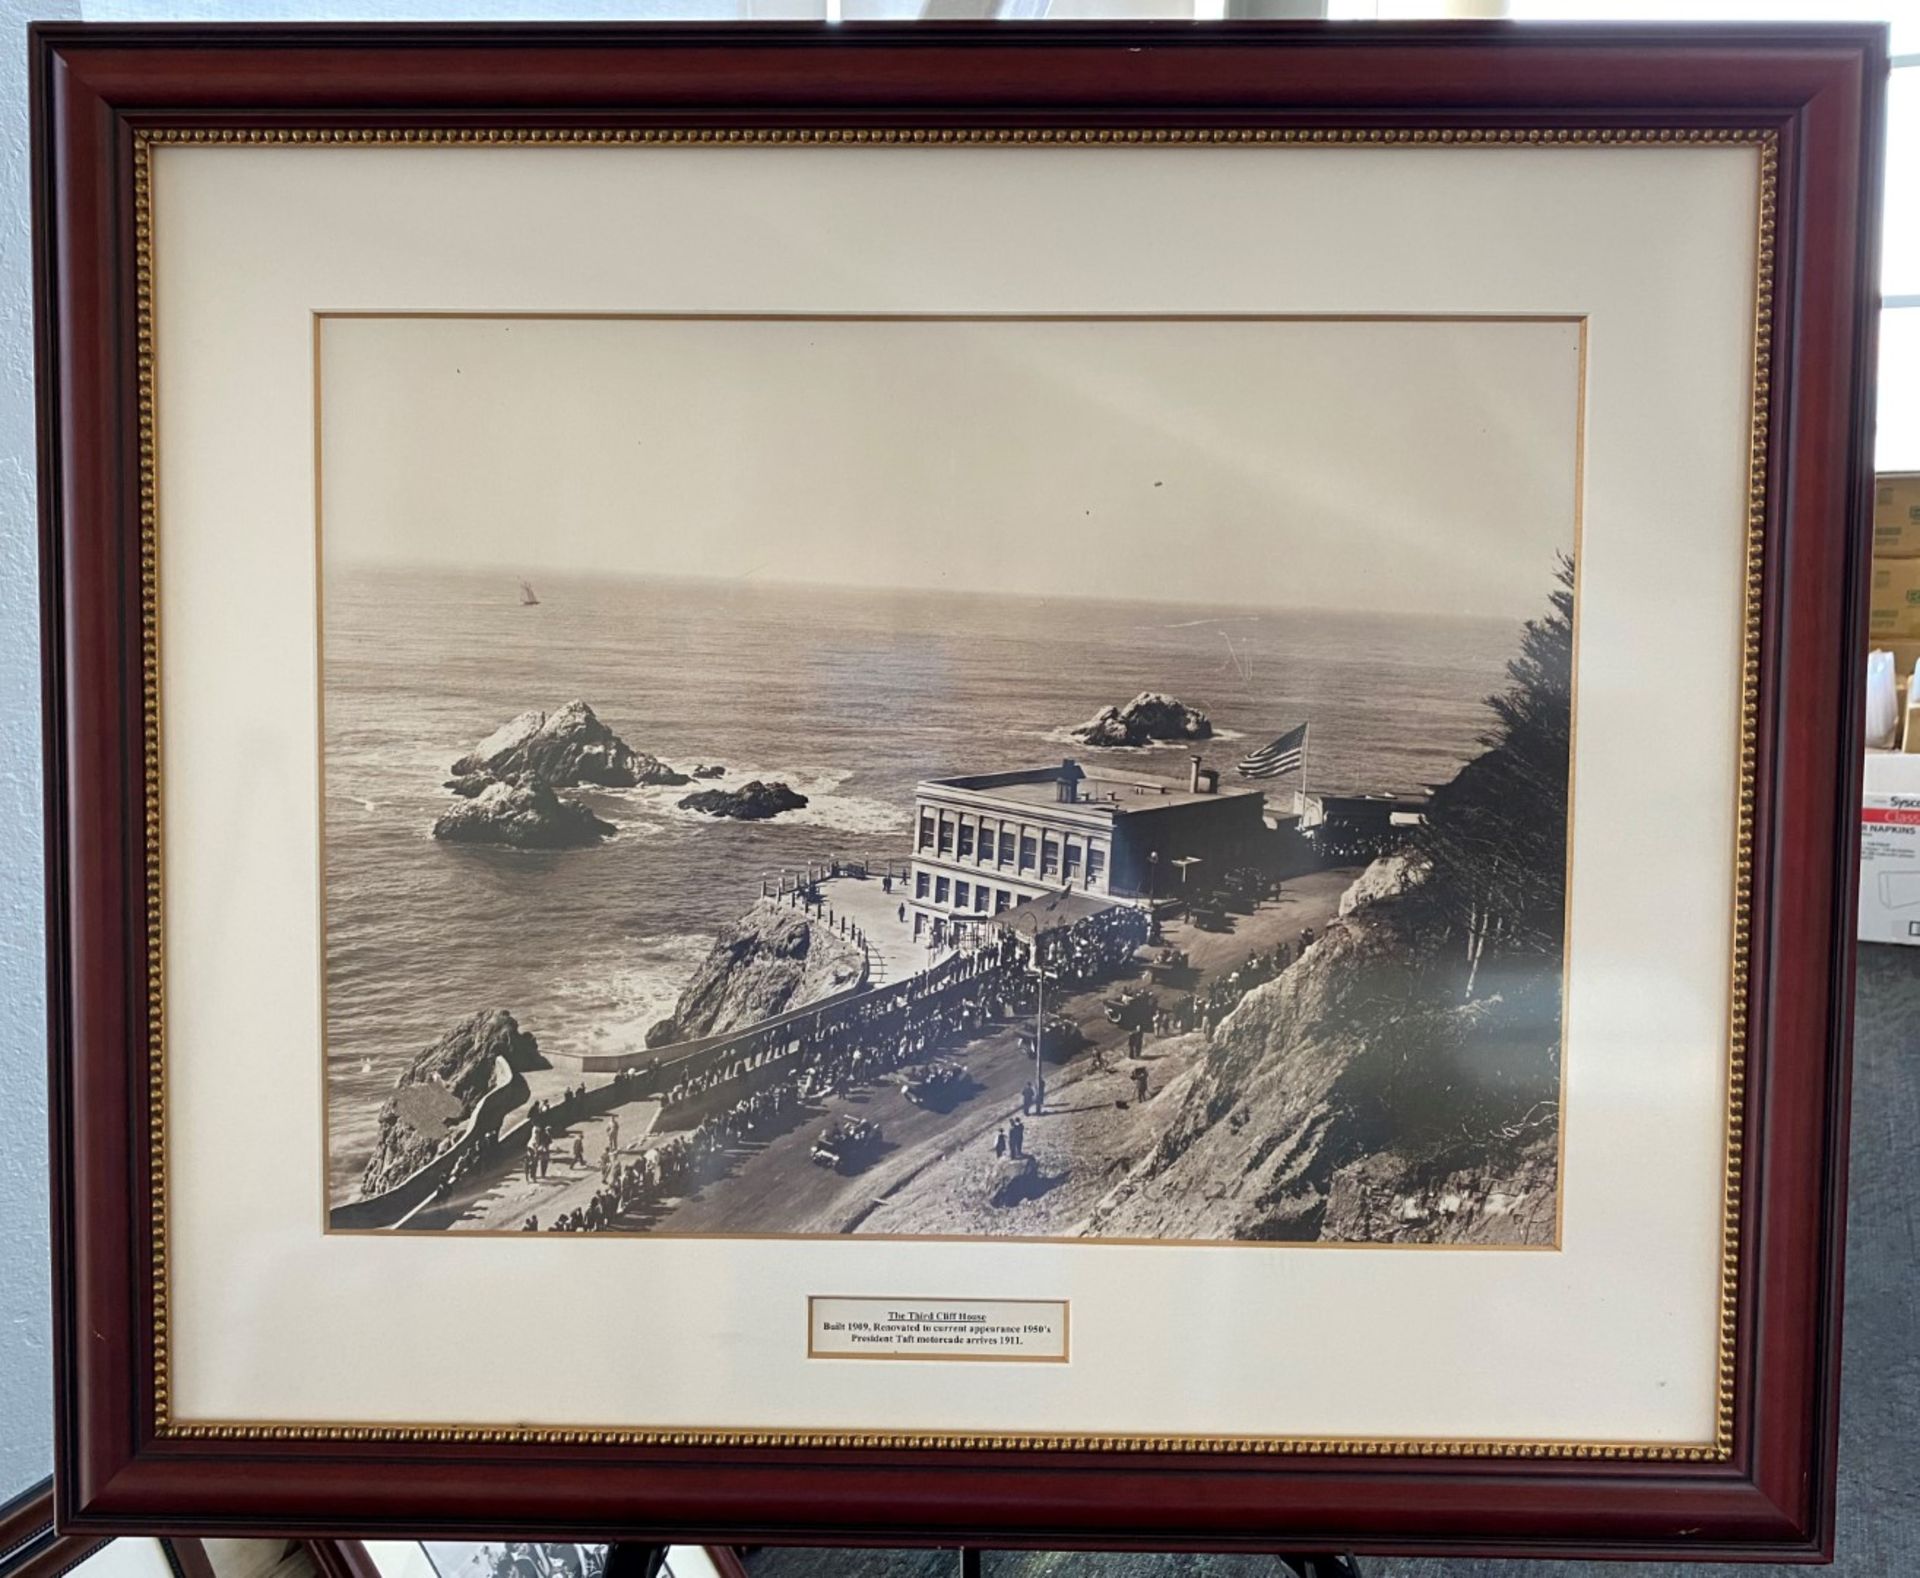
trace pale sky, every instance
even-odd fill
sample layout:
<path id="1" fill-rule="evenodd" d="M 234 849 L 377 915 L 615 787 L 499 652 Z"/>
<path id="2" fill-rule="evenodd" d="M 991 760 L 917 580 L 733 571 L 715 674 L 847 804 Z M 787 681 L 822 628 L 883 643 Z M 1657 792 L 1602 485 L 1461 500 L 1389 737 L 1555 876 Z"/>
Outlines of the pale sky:
<path id="1" fill-rule="evenodd" d="M 333 317 L 323 327 L 323 533 L 329 563 L 383 561 L 541 572 L 748 577 L 776 581 L 1520 617 L 1537 613 L 1556 550 L 1574 546 L 1580 333 L 1573 322 L 587 320 Z"/>

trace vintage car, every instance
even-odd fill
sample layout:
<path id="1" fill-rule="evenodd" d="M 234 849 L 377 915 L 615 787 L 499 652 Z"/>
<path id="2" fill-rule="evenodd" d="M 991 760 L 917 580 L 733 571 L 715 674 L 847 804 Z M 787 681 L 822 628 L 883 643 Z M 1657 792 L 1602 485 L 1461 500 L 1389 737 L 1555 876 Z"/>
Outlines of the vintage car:
<path id="1" fill-rule="evenodd" d="M 1158 995 L 1150 989 L 1142 986 L 1129 986 L 1104 1001 L 1103 1006 L 1108 1021 L 1128 1031 L 1150 1029 L 1158 1008 Z"/>
<path id="2" fill-rule="evenodd" d="M 1254 866 L 1241 866 L 1228 871 L 1223 874 L 1215 896 L 1226 908 L 1239 913 L 1250 913 L 1257 909 L 1261 900 L 1272 894 L 1277 885 L 1267 873 Z"/>
<path id="3" fill-rule="evenodd" d="M 1196 928 L 1207 931 L 1228 930 L 1231 926 L 1227 905 L 1218 893 L 1197 893 L 1188 901 L 1187 908 L 1189 919 Z"/>
<path id="4" fill-rule="evenodd" d="M 831 1123 L 821 1132 L 811 1149 L 811 1159 L 815 1165 L 849 1173 L 857 1171 L 873 1158 L 881 1143 L 881 1126 L 872 1120 L 841 1118 Z"/>
<path id="5" fill-rule="evenodd" d="M 1193 972 L 1187 952 L 1169 945 L 1148 949 L 1146 956 L 1146 966 L 1150 978 L 1163 985 L 1173 985 L 1186 982 L 1192 978 Z"/>
<path id="6" fill-rule="evenodd" d="M 1076 1022 L 1059 1015 L 1047 1014 L 1041 1056 L 1052 1061 L 1063 1061 L 1086 1044 L 1086 1039 Z M 1027 1056 L 1033 1057 L 1035 1030 L 1030 1020 L 1019 1029 L 1019 1038 Z"/>
<path id="7" fill-rule="evenodd" d="M 967 1072 L 962 1064 L 941 1060 L 935 1060 L 905 1072 L 901 1080 L 901 1091 L 908 1101 L 921 1106 L 943 1106 L 957 1095 L 967 1083 Z"/>

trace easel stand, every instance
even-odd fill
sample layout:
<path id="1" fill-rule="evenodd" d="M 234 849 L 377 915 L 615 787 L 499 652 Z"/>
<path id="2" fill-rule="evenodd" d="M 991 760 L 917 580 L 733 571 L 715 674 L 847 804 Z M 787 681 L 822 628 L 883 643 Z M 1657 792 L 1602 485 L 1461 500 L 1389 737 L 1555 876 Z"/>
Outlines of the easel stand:
<path id="1" fill-rule="evenodd" d="M 650 1545 L 630 1543 L 613 1543 L 608 1549 L 603 1578 L 658 1578 L 664 1569 L 668 1547 L 661 1545 Z"/>
<path id="2" fill-rule="evenodd" d="M 609 1549 L 604 1578 L 660 1578 L 667 1554 L 665 1546 L 615 1543 Z M 1331 1553 L 1283 1554 L 1275 1556 L 1280 1567 L 1297 1578 L 1362 1578 L 1361 1570 L 1352 1556 Z M 963 1547 L 958 1550 L 957 1578 L 983 1578 L 982 1548 Z"/>

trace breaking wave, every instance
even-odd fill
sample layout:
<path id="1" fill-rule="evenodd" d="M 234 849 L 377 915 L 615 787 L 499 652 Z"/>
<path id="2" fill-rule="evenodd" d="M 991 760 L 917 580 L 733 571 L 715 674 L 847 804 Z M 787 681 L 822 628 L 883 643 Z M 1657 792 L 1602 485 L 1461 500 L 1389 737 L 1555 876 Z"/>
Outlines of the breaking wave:
<path id="1" fill-rule="evenodd" d="M 712 936 L 686 931 L 633 940 L 583 959 L 578 973 L 554 984 L 554 1005 L 568 1011 L 555 1017 L 566 1026 L 541 1038 L 543 1046 L 601 1053 L 643 1049 L 647 1028 L 671 1014 L 682 988 L 713 945 Z"/>

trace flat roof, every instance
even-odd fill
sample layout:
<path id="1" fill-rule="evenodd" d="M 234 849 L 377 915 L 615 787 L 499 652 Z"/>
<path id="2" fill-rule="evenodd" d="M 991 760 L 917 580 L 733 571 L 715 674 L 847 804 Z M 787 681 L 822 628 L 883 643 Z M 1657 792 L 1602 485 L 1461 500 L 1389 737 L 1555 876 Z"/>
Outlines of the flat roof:
<path id="1" fill-rule="evenodd" d="M 1430 804 L 1429 797 L 1398 796 L 1394 795 L 1311 791 L 1308 798 L 1319 802 L 1324 809 L 1341 809 L 1384 810 L 1402 812 L 1424 812 Z"/>
<path id="2" fill-rule="evenodd" d="M 923 788 L 946 789 L 1026 805 L 1068 805 L 1086 809 L 1133 813 L 1263 794 L 1265 790 L 1253 785 L 1234 785 L 1223 780 L 1217 792 L 1193 792 L 1182 783 L 1136 774 L 1082 770 L 1075 802 L 1061 802 L 1058 797 L 1061 767 L 1052 766 L 1023 772 L 968 775 L 924 781 Z"/>

